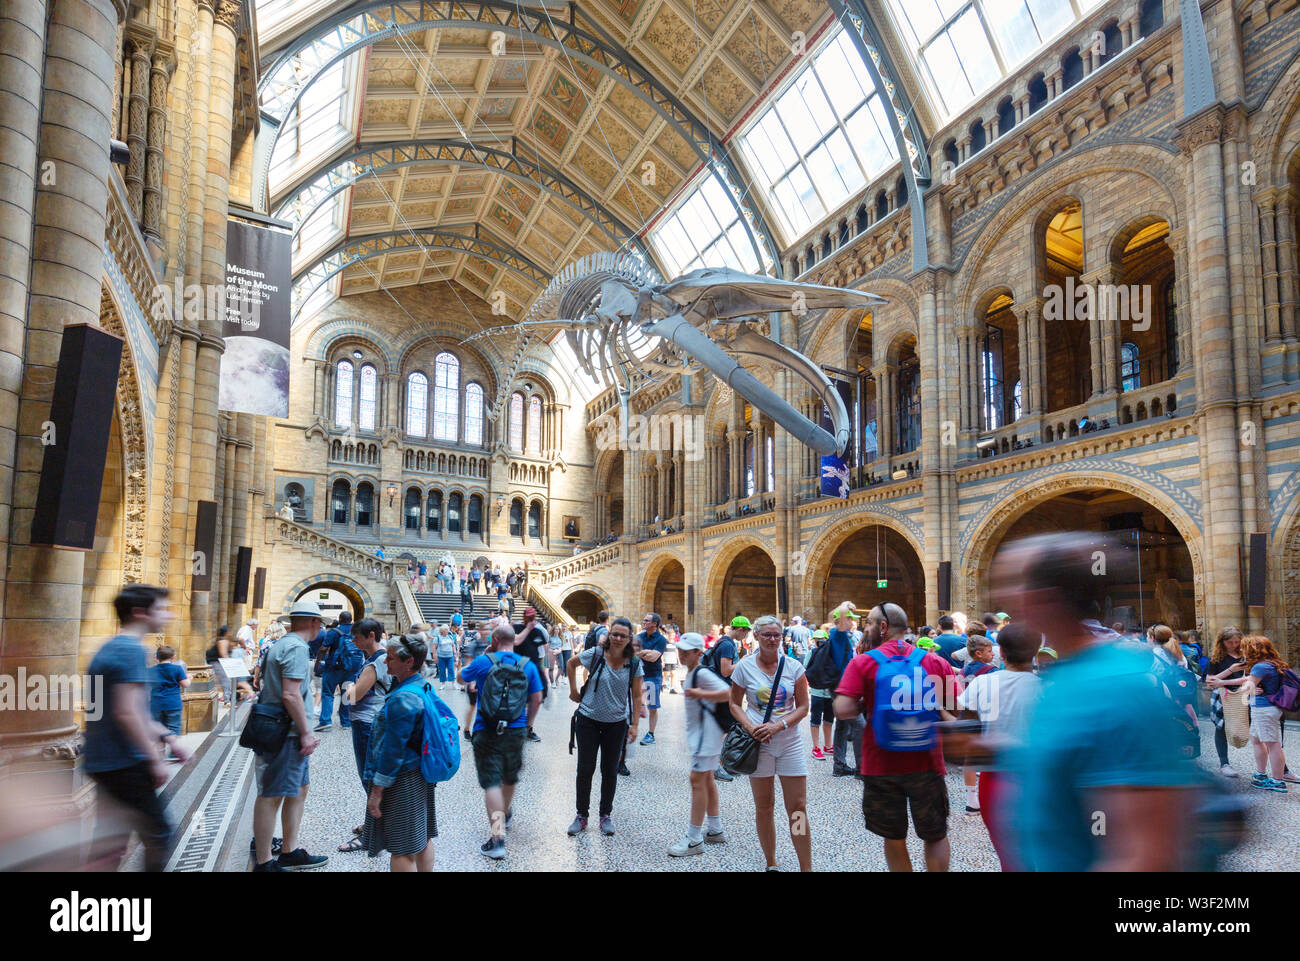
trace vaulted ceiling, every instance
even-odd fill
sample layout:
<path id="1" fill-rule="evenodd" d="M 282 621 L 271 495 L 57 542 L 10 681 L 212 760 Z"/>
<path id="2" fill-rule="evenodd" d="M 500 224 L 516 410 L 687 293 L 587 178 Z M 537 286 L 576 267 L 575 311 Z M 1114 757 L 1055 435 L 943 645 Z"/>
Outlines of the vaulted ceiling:
<path id="1" fill-rule="evenodd" d="M 490 302 L 504 295 L 504 313 L 519 318 L 551 275 L 585 253 L 645 244 L 644 229 L 704 163 L 693 136 L 647 103 L 630 70 L 618 68 L 619 79 L 591 65 L 572 41 L 553 46 L 539 43 L 506 26 L 496 31 L 452 24 L 395 34 L 361 47 L 353 143 L 341 145 L 284 184 L 270 184 L 272 212 L 334 172 L 343 238 L 331 238 L 330 249 L 373 235 L 393 235 L 378 247 L 386 251 L 341 268 L 340 295 L 411 284 L 452 281 Z M 573 24 L 621 49 L 721 142 L 795 59 L 795 51 L 831 24 L 832 14 L 824 0 L 584 0 Z M 459 234 L 514 252 L 530 270 L 478 255 L 474 245 L 445 240 Z M 462 20 L 479 6 L 430 2 L 426 19 Z M 264 73 L 292 38 L 263 53 Z M 569 8 L 558 4 L 548 13 L 558 25 L 570 18 Z"/>

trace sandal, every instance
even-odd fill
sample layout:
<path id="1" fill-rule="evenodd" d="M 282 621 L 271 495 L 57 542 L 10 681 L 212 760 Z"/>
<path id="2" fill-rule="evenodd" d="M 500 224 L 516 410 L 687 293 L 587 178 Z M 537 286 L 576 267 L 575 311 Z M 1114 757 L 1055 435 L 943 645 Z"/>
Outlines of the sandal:
<path id="1" fill-rule="evenodd" d="M 353 828 L 352 833 L 355 835 L 359 836 L 363 834 L 364 826 L 360 826 Z"/>
<path id="2" fill-rule="evenodd" d="M 338 851 L 344 853 L 350 853 L 362 850 L 366 847 L 361 837 L 355 837 L 338 846 Z"/>

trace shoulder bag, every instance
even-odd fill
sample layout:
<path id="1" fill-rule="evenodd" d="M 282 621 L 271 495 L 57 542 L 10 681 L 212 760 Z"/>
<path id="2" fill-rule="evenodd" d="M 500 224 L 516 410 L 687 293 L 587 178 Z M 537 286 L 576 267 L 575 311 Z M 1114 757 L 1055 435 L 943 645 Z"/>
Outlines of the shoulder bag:
<path id="1" fill-rule="evenodd" d="M 733 775 L 751 775 L 757 770 L 760 744 L 739 722 L 734 722 L 724 738 L 721 756 L 721 764 L 724 770 Z M 776 696 L 783 670 L 785 657 L 781 656 L 762 723 L 766 724 L 770 722 Z"/>

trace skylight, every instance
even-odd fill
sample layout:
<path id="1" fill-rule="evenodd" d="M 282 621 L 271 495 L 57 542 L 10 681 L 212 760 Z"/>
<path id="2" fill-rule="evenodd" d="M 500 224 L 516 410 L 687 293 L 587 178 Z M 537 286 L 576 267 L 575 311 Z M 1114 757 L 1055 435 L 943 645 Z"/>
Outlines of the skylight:
<path id="1" fill-rule="evenodd" d="M 884 106 L 876 93 L 850 36 L 841 29 L 738 140 L 756 186 L 770 196 L 786 246 L 794 242 L 806 231 L 898 161 Z"/>
<path id="2" fill-rule="evenodd" d="M 306 89 L 286 118 L 272 155 L 269 176 L 269 190 L 273 197 L 298 176 L 317 165 L 355 137 L 356 94 L 361 56 L 358 52 L 330 67 Z"/>
<path id="3" fill-rule="evenodd" d="M 678 207 L 651 235 L 651 242 L 663 260 L 670 278 L 706 267 L 728 267 L 749 273 L 762 273 L 764 268 L 757 258 L 746 226 L 718 180 L 706 169 L 704 176 Z"/>
<path id="4" fill-rule="evenodd" d="M 1103 0 L 890 0 L 889 7 L 930 93 L 946 120 L 1008 75 L 1058 35 L 1070 27 Z"/>

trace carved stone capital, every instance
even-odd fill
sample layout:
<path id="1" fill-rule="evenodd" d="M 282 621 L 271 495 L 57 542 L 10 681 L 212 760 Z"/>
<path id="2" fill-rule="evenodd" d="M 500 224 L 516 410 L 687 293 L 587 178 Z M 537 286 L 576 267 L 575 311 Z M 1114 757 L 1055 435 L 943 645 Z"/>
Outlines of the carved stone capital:
<path id="1" fill-rule="evenodd" d="M 1215 105 L 1179 124 L 1178 144 L 1185 155 L 1189 157 L 1202 147 L 1222 140 L 1224 127 L 1222 106 Z"/>
<path id="2" fill-rule="evenodd" d="M 237 34 L 242 11 L 242 4 L 236 0 L 216 0 L 214 7 L 214 23 L 223 25 Z"/>

